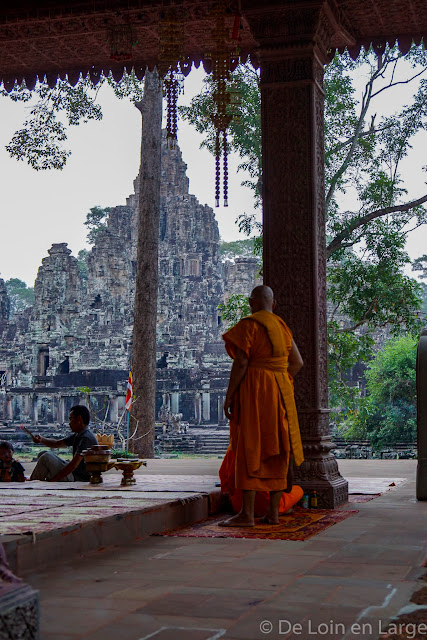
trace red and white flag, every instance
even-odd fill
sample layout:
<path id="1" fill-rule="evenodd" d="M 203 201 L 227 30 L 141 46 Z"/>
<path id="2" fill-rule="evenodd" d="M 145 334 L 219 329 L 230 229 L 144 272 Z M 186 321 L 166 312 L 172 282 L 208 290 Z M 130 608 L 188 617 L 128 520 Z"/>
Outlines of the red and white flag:
<path id="1" fill-rule="evenodd" d="M 130 371 L 127 386 L 127 390 L 125 403 L 125 407 L 129 412 L 131 405 L 132 401 L 133 389 L 133 385 L 132 374 Z"/>

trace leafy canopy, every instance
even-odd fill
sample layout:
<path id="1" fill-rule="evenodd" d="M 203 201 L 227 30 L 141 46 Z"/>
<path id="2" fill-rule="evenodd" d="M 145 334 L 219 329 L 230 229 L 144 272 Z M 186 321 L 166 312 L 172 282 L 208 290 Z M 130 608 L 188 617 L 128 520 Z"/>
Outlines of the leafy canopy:
<path id="1" fill-rule="evenodd" d="M 22 128 L 15 133 L 6 148 L 12 158 L 27 162 L 34 170 L 63 169 L 71 152 L 64 146 L 67 140 L 67 126 L 76 126 L 90 120 L 102 120 L 102 109 L 96 102 L 99 90 L 104 83 L 111 86 L 116 96 L 121 99 L 126 98 L 137 104 L 141 102 L 143 95 L 143 84 L 133 72 L 124 74 L 120 82 L 116 82 L 110 73 L 108 77 L 101 75 L 98 83 L 95 87 L 88 74 L 86 77 L 81 76 L 75 86 L 71 86 L 67 80 L 58 80 L 54 88 L 50 88 L 45 80 L 38 83 L 32 92 L 27 89 L 25 84 L 16 85 L 9 95 L 5 90 L 0 88 L 0 94 L 17 102 L 27 102 L 31 104 L 29 117 L 23 124 Z"/>
<path id="2" fill-rule="evenodd" d="M 87 239 L 90 245 L 95 244 L 96 239 L 100 233 L 107 228 L 107 221 L 108 215 L 110 211 L 110 207 L 103 208 L 99 206 L 91 207 L 87 215 L 84 224 L 88 229 Z M 85 256 L 82 254 L 82 259 Z"/>
<path id="3" fill-rule="evenodd" d="M 30 287 L 23 281 L 17 278 L 11 278 L 5 282 L 5 285 L 10 302 L 10 311 L 12 315 L 16 313 L 20 312 L 34 304 L 34 288 Z"/>
<path id="4" fill-rule="evenodd" d="M 360 430 L 364 431 L 375 447 L 378 448 L 400 442 L 416 442 L 417 421 L 416 416 L 416 362 L 417 340 L 410 336 L 400 336 L 389 341 L 369 364 L 366 373 L 368 395 L 362 410 L 355 421 Z"/>
<path id="5" fill-rule="evenodd" d="M 372 51 L 363 51 L 357 60 L 353 61 L 348 54 L 336 55 L 325 71 L 325 183 L 329 316 L 329 368 L 331 401 L 337 422 L 354 414 L 360 403 L 359 389 L 348 386 L 348 372 L 359 360 L 366 361 L 373 357 L 377 331 L 388 326 L 393 333 L 418 331 L 423 291 L 421 285 L 406 275 L 405 270 L 411 262 L 404 246 L 409 233 L 427 222 L 427 195 L 425 187 L 413 198 L 409 197 L 402 175 L 402 161 L 410 154 L 414 135 L 427 128 L 427 55 L 423 48 L 413 46 L 405 57 L 395 47 L 387 48 L 380 58 Z M 260 205 L 262 178 L 259 76 L 248 64 L 238 68 L 232 76 L 230 91 L 239 91 L 242 98 L 237 118 L 230 126 L 230 146 L 244 160 L 239 167 L 249 170 L 249 180 L 244 182 L 254 191 L 255 204 Z M 209 115 L 213 107 L 208 90 L 210 81 L 208 77 L 205 89 L 188 106 L 180 109 L 182 116 L 195 125 L 198 131 L 205 134 L 204 146 L 213 151 L 213 130 Z M 409 101 L 390 115 L 378 114 L 377 97 L 394 91 L 398 87 L 404 87 Z M 237 220 L 240 229 L 248 235 L 263 232 L 254 217 L 242 213 Z M 231 298 L 222 313 L 238 319 L 238 299 Z M 361 91 L 357 89 L 364 77 L 365 81 Z M 350 199 L 351 209 L 344 206 Z"/>

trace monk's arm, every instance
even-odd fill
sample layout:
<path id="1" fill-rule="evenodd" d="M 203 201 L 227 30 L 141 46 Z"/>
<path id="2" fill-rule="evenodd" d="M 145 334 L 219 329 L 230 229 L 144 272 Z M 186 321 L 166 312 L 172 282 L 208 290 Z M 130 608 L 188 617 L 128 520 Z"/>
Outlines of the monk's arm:
<path id="1" fill-rule="evenodd" d="M 301 355 L 295 342 L 292 340 L 292 346 L 288 358 L 288 371 L 289 375 L 293 378 L 299 371 L 303 365 L 303 361 Z"/>
<path id="2" fill-rule="evenodd" d="M 231 371 L 229 383 L 224 404 L 224 410 L 226 417 L 230 420 L 232 416 L 234 395 L 246 374 L 249 360 L 245 353 L 237 347 L 236 352 Z"/>

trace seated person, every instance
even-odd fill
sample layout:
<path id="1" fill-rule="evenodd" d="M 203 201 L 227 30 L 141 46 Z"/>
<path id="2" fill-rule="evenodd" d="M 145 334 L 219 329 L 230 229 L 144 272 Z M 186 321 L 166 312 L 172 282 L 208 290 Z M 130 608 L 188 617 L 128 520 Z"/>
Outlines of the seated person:
<path id="1" fill-rule="evenodd" d="M 37 463 L 31 475 L 30 480 L 44 480 L 53 482 L 62 481 L 78 481 L 89 482 L 91 474 L 87 471 L 82 451 L 98 444 L 96 437 L 89 429 L 90 416 L 88 408 L 82 405 L 76 405 L 71 408 L 69 415 L 69 424 L 72 434 L 66 438 L 58 440 L 37 435 L 33 436 L 33 441 L 38 444 L 42 444 L 51 448 L 57 448 L 67 446 L 73 446 L 73 457 L 71 461 L 67 463 L 54 453 L 50 452 L 46 452 L 39 454 Z"/>
<path id="2" fill-rule="evenodd" d="M 13 458 L 14 448 L 11 442 L 5 441 L 0 441 L 0 481 L 5 482 L 25 482 L 24 468 L 20 463 Z"/>

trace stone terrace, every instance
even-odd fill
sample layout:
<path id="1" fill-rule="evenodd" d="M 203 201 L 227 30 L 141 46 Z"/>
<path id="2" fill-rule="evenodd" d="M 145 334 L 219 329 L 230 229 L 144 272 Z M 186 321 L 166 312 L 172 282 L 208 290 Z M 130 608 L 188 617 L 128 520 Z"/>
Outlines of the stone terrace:
<path id="1" fill-rule="evenodd" d="M 40 590 L 42 639 L 47 640 L 103 639 L 153 640 L 260 640 L 264 638 L 334 638 L 366 638 L 376 640 L 390 619 L 408 605 L 412 594 L 426 584 L 419 580 L 426 557 L 427 504 L 415 500 L 415 461 L 340 460 L 340 470 L 350 483 L 350 492 L 383 493 L 369 502 L 350 505 L 359 512 L 304 542 L 234 539 L 148 537 L 153 531 L 206 517 L 209 509 L 217 509 L 215 481 L 220 460 L 152 460 L 138 477 L 137 488 L 124 492 L 118 486 L 119 476 L 105 474 L 105 487 L 83 488 L 75 485 L 48 486 L 38 482 L 38 489 L 5 486 L 5 497 L 31 495 L 46 503 L 46 512 L 59 509 L 48 500 L 63 501 L 69 495 L 69 505 L 57 514 L 56 528 L 50 531 L 49 553 L 39 545 L 47 536 L 46 530 L 34 536 L 26 535 L 28 552 L 22 555 L 22 576 L 32 587 Z M 104 547 L 82 556 L 85 546 L 72 549 L 70 530 L 81 530 L 81 540 Z M 101 500 L 110 501 L 109 508 L 123 500 L 130 509 L 114 515 L 97 513 Z M 70 525 L 68 518 L 74 507 L 79 518 L 88 515 L 88 520 Z M 34 509 L 26 515 L 30 518 L 38 511 L 42 521 L 48 521 L 34 499 Z M 12 561 L 14 539 L 2 535 Z M 302 632 L 283 633 L 289 624 L 301 624 Z M 419 608 L 419 623 L 427 621 L 427 609 Z M 352 632 L 351 624 L 365 624 L 363 631 Z M 103 540 L 99 530 L 110 531 L 111 538 Z M 131 542 L 129 530 L 140 537 Z M 69 558 L 60 557 L 68 547 Z M 74 498 L 85 499 L 79 505 Z"/>

